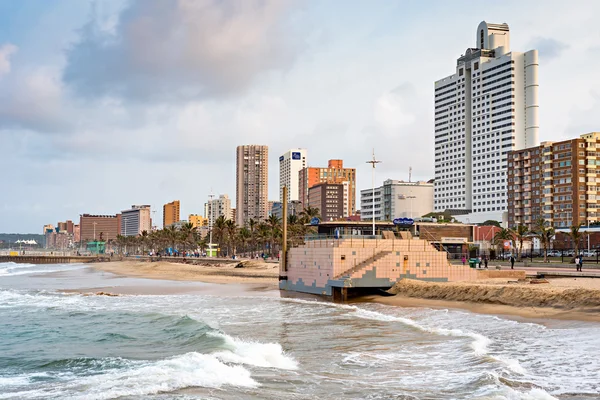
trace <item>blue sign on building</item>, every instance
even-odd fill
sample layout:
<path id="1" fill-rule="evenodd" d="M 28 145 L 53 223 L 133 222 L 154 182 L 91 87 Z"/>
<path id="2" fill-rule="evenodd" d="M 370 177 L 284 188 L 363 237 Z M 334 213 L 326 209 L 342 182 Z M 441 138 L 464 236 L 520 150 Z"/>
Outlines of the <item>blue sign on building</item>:
<path id="1" fill-rule="evenodd" d="M 411 226 L 414 224 L 414 220 L 410 218 L 397 218 L 393 220 L 394 225 L 407 226 Z"/>
<path id="2" fill-rule="evenodd" d="M 316 217 L 313 217 L 310 222 L 311 225 L 318 225 L 320 223 L 320 219 Z"/>
<path id="3" fill-rule="evenodd" d="M 292 160 L 301 160 L 301 153 L 299 152 L 292 152 Z"/>
<path id="4" fill-rule="evenodd" d="M 280 162 L 284 160 L 284 156 L 280 156 L 279 159 Z"/>

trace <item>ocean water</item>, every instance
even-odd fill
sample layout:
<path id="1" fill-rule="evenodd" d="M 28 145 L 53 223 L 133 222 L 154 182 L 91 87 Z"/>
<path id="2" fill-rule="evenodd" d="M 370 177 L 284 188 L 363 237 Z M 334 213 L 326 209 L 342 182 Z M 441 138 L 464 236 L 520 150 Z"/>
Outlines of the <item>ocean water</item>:
<path id="1" fill-rule="evenodd" d="M 280 297 L 278 292 L 243 291 L 240 295 L 218 295 L 220 286 L 121 278 L 79 265 L 30 265 L 0 264 L 0 399 L 425 399 L 600 399 L 600 324 L 584 322 L 520 322 L 495 316 L 422 308 L 400 308 L 371 304 L 347 305 Z M 98 288 L 145 287 L 160 284 L 176 294 L 128 295 L 113 297 L 81 294 L 68 291 L 79 288 L 92 292 Z"/>

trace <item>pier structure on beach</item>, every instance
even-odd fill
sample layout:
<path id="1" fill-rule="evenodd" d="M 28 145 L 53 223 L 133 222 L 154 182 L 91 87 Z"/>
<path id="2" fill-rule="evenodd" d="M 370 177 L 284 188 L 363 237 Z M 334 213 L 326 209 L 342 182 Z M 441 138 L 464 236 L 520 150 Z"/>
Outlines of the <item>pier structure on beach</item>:
<path id="1" fill-rule="evenodd" d="M 308 237 L 299 245 L 288 250 L 280 272 L 280 289 L 335 297 L 344 300 L 349 292 L 363 292 L 376 289 L 388 289 L 400 280 L 406 278 L 434 282 L 469 281 L 489 277 L 490 274 L 510 274 L 510 271 L 481 271 L 462 265 L 451 264 L 446 251 L 430 241 L 415 237 L 408 231 L 398 231 L 392 223 L 379 223 L 376 228 L 376 235 L 368 235 L 371 223 L 343 221 L 339 223 L 329 222 L 318 225 L 319 233 L 313 237 Z"/>

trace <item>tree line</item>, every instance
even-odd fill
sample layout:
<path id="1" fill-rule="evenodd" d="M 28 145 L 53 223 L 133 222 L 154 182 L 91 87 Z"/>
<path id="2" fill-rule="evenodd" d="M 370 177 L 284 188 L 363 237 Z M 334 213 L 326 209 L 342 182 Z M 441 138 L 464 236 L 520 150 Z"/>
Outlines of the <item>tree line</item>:
<path id="1" fill-rule="evenodd" d="M 246 226 L 238 227 L 235 222 L 220 215 L 212 225 L 212 242 L 218 245 L 218 256 L 231 256 L 236 254 L 261 253 L 276 257 L 281 247 L 283 235 L 283 224 L 281 219 L 274 214 L 264 220 L 250 219 Z M 126 236 L 118 235 L 115 241 L 109 241 L 108 245 L 117 247 L 119 253 L 140 254 L 146 254 L 150 251 L 163 252 L 169 248 L 178 253 L 199 251 L 204 252 L 209 247 L 210 237 L 210 231 L 204 235 L 191 223 L 185 223 L 179 228 L 172 226 L 151 232 L 144 231 L 138 236 Z M 288 241 L 290 245 L 295 246 L 301 244 L 307 234 L 314 232 L 314 227 L 309 226 L 311 219 L 320 216 L 319 210 L 309 206 L 298 215 L 291 215 L 287 217 L 288 229 Z"/>
<path id="2" fill-rule="evenodd" d="M 555 229 L 551 225 L 550 223 L 543 218 L 539 218 L 534 224 L 534 228 L 530 230 L 527 226 L 519 225 L 511 229 L 503 228 L 494 235 L 493 243 L 501 247 L 506 240 L 510 241 L 517 250 L 517 258 L 519 261 L 522 257 L 523 242 L 529 241 L 533 238 L 538 238 L 543 248 L 544 258 L 544 262 L 548 262 L 547 256 L 548 250 L 556 233 Z M 580 230 L 581 225 L 577 226 L 573 225 L 570 228 L 568 235 L 573 241 L 575 249 L 575 254 L 579 254 L 579 244 L 584 235 Z"/>

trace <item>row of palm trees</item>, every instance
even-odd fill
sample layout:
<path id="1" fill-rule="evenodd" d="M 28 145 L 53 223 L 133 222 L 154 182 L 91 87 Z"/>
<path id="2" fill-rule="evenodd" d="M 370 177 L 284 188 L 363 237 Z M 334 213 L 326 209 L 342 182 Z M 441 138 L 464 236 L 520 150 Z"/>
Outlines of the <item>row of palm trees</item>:
<path id="1" fill-rule="evenodd" d="M 274 258 L 281 247 L 283 234 L 282 220 L 276 216 L 272 215 L 265 220 L 250 219 L 246 226 L 239 227 L 231 220 L 221 216 L 216 219 L 212 228 L 212 241 L 218 245 L 218 256 L 230 256 L 241 253 L 250 254 L 269 254 Z M 116 241 L 108 244 L 116 245 L 119 253 L 140 254 L 145 254 L 150 251 L 157 252 L 169 248 L 178 253 L 199 251 L 203 252 L 209 247 L 210 237 L 210 232 L 203 236 L 197 228 L 190 223 L 186 223 L 179 228 L 172 226 L 152 232 L 143 231 L 140 236 L 124 236 L 118 235 Z M 319 217 L 319 210 L 308 206 L 298 215 L 288 215 L 288 241 L 290 245 L 296 246 L 302 242 L 307 234 L 311 233 L 313 228 L 308 225 L 312 218 Z"/>
<path id="2" fill-rule="evenodd" d="M 516 242 L 517 254 L 517 259 L 520 260 L 522 255 L 523 242 L 529 241 L 533 238 L 538 238 L 543 248 L 544 258 L 544 262 L 548 262 L 547 255 L 550 245 L 556 233 L 550 223 L 543 218 L 539 218 L 536 222 L 533 229 L 529 230 L 526 226 L 522 225 L 517 226 L 512 229 L 503 228 L 495 234 L 493 240 L 496 245 L 501 246 L 506 240 L 510 240 L 514 245 Z M 580 242 L 583 237 L 583 232 L 580 232 L 580 226 L 571 226 L 569 236 L 573 241 L 575 249 L 575 254 L 579 254 L 579 246 Z"/>

